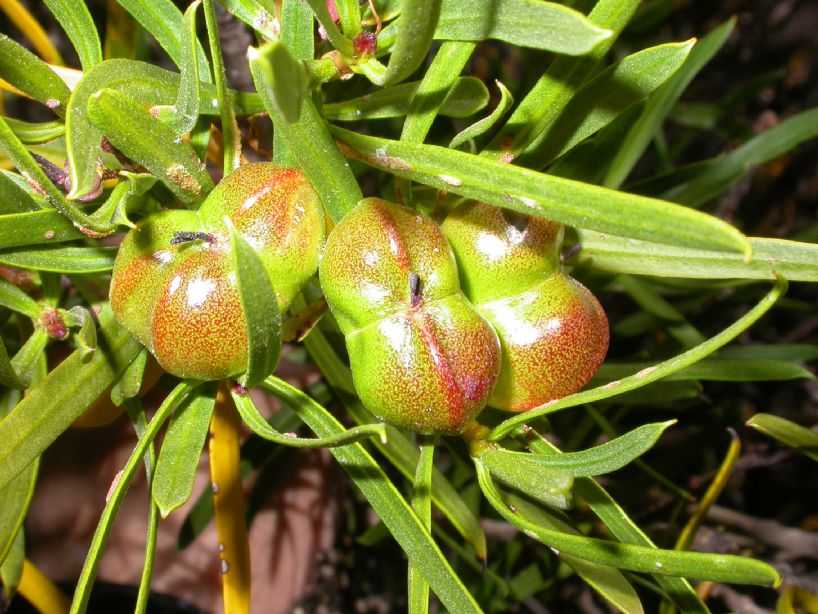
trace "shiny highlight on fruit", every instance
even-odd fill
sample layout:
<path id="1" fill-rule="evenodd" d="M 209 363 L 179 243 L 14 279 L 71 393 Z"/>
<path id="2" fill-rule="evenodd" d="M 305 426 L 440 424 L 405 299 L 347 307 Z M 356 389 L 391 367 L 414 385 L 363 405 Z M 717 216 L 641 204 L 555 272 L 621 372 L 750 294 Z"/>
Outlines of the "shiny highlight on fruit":
<path id="1" fill-rule="evenodd" d="M 488 403 L 503 410 L 519 412 L 534 408 L 577 391 L 588 382 L 604 359 L 608 347 L 609 335 L 607 318 L 598 301 L 585 287 L 562 271 L 559 252 L 563 234 L 562 226 L 554 222 L 477 202 L 467 202 L 448 215 L 442 226 L 457 260 L 463 291 L 481 314 L 487 318 L 499 336 L 502 348 L 502 363 L 499 381 Z"/>
<path id="2" fill-rule="evenodd" d="M 111 305 L 119 321 L 152 352 L 165 370 L 180 377 L 211 380 L 235 376 L 247 370 L 248 337 L 235 275 L 226 217 L 256 251 L 269 275 L 280 309 L 284 312 L 305 281 L 314 274 L 325 235 L 324 211 L 314 189 L 300 170 L 268 163 L 247 164 L 225 177 L 208 196 L 198 211 L 164 210 L 142 220 L 139 228 L 129 232 L 121 244 L 114 267 L 110 292 Z"/>
<path id="3" fill-rule="evenodd" d="M 455 260 L 438 224 L 409 208 L 374 198 L 365 199 L 338 224 L 328 238 L 318 271 L 323 292 L 346 340 L 355 387 L 364 405 L 383 420 L 418 433 L 450 435 L 461 433 L 483 408 L 496 380 L 501 359 L 497 335 L 460 292 Z"/>

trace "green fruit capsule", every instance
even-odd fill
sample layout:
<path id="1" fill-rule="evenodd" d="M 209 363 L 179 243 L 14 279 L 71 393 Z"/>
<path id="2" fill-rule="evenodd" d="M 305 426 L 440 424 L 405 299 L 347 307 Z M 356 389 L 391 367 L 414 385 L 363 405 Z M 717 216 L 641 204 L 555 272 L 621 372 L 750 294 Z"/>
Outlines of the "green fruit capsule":
<path id="1" fill-rule="evenodd" d="M 607 318 L 598 301 L 584 286 L 561 271 L 559 251 L 563 234 L 562 226 L 553 222 L 480 203 L 470 202 L 462 205 L 449 214 L 442 227 L 456 257 L 464 293 L 492 325 L 500 338 L 502 353 L 500 378 L 489 400 L 490 405 L 509 411 L 524 411 L 575 392 L 587 383 L 604 359 L 609 339 Z"/>
<path id="2" fill-rule="evenodd" d="M 208 196 L 198 211 L 168 210 L 149 216 L 123 240 L 114 265 L 110 293 L 111 305 L 119 321 L 152 352 L 165 370 L 180 377 L 211 380 L 235 376 L 247 369 L 248 337 L 235 275 L 226 217 L 256 251 L 269 275 L 281 312 L 285 310 L 306 280 L 314 274 L 326 233 L 323 210 L 315 191 L 301 171 L 268 163 L 247 164 L 225 177 Z"/>
<path id="3" fill-rule="evenodd" d="M 490 326 L 473 308 L 460 291 L 456 265 L 450 249 L 437 223 L 409 208 L 374 198 L 364 200 L 344 218 L 329 235 L 319 269 L 320 282 L 328 303 L 346 339 L 355 388 L 365 406 L 384 420 L 417 433 L 453 435 L 461 432 L 482 410 L 497 378 L 500 361 L 499 340 Z"/>

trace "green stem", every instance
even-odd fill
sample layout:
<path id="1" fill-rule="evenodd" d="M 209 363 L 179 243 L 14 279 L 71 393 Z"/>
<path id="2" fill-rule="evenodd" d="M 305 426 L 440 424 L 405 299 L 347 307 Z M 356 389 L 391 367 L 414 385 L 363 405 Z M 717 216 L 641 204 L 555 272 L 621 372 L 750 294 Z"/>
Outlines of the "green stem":
<path id="1" fill-rule="evenodd" d="M 434 464 L 433 460 L 436 437 L 419 436 L 419 444 L 420 452 L 414 480 L 411 502 L 412 509 L 426 529 L 431 532 L 431 486 Z M 428 614 L 429 608 L 429 584 L 410 559 L 408 574 L 408 601 L 410 614 Z"/>

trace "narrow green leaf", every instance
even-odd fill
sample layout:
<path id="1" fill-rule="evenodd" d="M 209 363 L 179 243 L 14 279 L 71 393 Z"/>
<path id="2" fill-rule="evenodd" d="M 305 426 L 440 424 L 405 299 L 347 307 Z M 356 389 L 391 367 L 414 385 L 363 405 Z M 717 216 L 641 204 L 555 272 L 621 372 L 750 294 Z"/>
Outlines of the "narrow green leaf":
<path id="1" fill-rule="evenodd" d="M 25 389 L 38 384 L 44 363 L 44 350 L 49 338 L 45 331 L 38 326 L 11 360 L 11 365 L 14 371 Z"/>
<path id="2" fill-rule="evenodd" d="M 75 227 L 67 217 L 55 209 L 46 209 L 20 213 L 16 213 L 0 216 L 0 249 L 26 246 L 30 245 L 59 243 L 86 237 L 79 229 Z"/>
<path id="3" fill-rule="evenodd" d="M 558 557 L 604 598 L 624 614 L 636 614 L 643 611 L 642 605 L 636 592 L 623 574 L 616 569 L 608 566 L 595 563 L 563 553 L 554 554 Z M 505 491 L 504 495 L 509 503 L 515 507 L 523 506 L 527 513 L 528 517 L 538 525 L 551 530 L 577 535 L 582 535 L 580 531 L 560 518 L 558 515 L 532 505 L 522 497 L 511 491 Z"/>
<path id="4" fill-rule="evenodd" d="M 695 45 L 679 70 L 661 87 L 650 97 L 640 117 L 631 127 L 628 133 L 619 146 L 602 183 L 607 187 L 618 188 L 623 183 L 658 131 L 667 115 L 693 79 L 721 48 L 733 30 L 735 23 L 735 16 L 711 32 Z"/>
<path id="5" fill-rule="evenodd" d="M 592 50 L 597 44 L 611 36 L 611 32 L 597 26 L 580 13 L 557 3 L 534 0 L 505 0 L 498 2 L 491 0 L 471 0 L 466 7 L 460 0 L 444 0 L 440 12 L 440 17 L 434 37 L 443 40 L 479 41 L 491 38 L 501 40 L 513 45 L 547 50 L 566 55 L 582 55 Z"/>
<path id="6" fill-rule="evenodd" d="M 579 88 L 557 117 L 517 158 L 517 163 L 534 168 L 542 168 L 586 138 L 611 122 L 629 106 L 643 99 L 663 84 L 678 70 L 693 47 L 693 41 L 681 43 L 672 43 L 649 48 L 630 55 L 604 70 Z"/>
<path id="7" fill-rule="evenodd" d="M 716 245 L 749 254 L 749 242 L 737 229 L 714 217 L 669 203 L 550 176 L 527 169 L 436 146 L 412 144 L 356 134 L 333 126 L 331 130 L 344 145 L 345 153 L 369 165 L 418 182 L 502 207 L 580 227 L 647 240 L 685 246 L 711 248 Z"/>
<path id="8" fill-rule="evenodd" d="M 696 380 L 741 382 L 746 381 L 778 381 L 803 378 L 814 379 L 814 375 L 802 366 L 781 360 L 758 358 L 719 358 L 704 359 L 667 377 L 664 381 L 681 381 Z M 656 366 L 651 363 L 630 363 L 610 362 L 603 365 L 595 376 L 602 380 L 614 380 Z"/>
<path id="9" fill-rule="evenodd" d="M 88 70 L 102 61 L 102 53 L 100 39 L 86 3 L 81 0 L 43 0 L 49 9 L 56 18 L 68 36 L 80 60 L 83 70 Z"/>
<path id="10" fill-rule="evenodd" d="M 81 362 L 87 363 L 93 355 L 97 348 L 97 339 L 96 328 L 93 318 L 88 310 L 81 306 L 74 306 L 66 312 L 63 316 L 67 326 L 72 327 L 79 327 L 79 331 L 75 335 Z"/>
<path id="11" fill-rule="evenodd" d="M 148 357 L 148 351 L 143 347 L 137 354 L 133 361 L 128 365 L 111 389 L 111 400 L 115 406 L 121 406 L 126 400 L 134 398 L 138 395 L 142 385 L 142 381 L 147 363 Z"/>
<path id="12" fill-rule="evenodd" d="M 350 38 L 354 38 L 361 30 L 361 3 L 357 0 L 335 0 L 335 4 L 341 26 L 345 35 Z"/>
<path id="13" fill-rule="evenodd" d="M 42 310 L 36 301 L 18 287 L 4 279 L 0 279 L 0 306 L 2 306 L 22 314 L 34 320 L 38 319 Z"/>
<path id="14" fill-rule="evenodd" d="M 328 10 L 326 0 L 304 0 L 313 12 L 316 18 L 324 30 L 331 44 L 343 55 L 350 58 L 354 56 L 354 49 L 351 40 L 341 33 L 331 16 Z"/>
<path id="15" fill-rule="evenodd" d="M 578 477 L 574 483 L 574 492 L 580 496 L 611 532 L 614 537 L 622 542 L 654 548 L 654 544 L 609 494 L 592 478 Z M 709 614 L 709 610 L 686 579 L 659 575 L 654 575 L 654 580 L 670 597 L 673 602 L 684 612 L 703 614 Z M 533 439 L 526 438 L 527 443 L 535 453 L 557 455 L 561 453 L 555 446 L 537 434 Z"/>
<path id="16" fill-rule="evenodd" d="M 537 409 L 533 409 L 503 422 L 491 431 L 488 438 L 494 440 L 501 438 L 515 428 L 540 416 L 562 409 L 611 397 L 643 386 L 658 380 L 696 363 L 732 340 L 748 328 L 770 309 L 785 292 L 788 285 L 784 279 L 779 279 L 769 293 L 754 307 L 730 326 L 698 346 L 654 366 L 622 379 L 614 381 L 599 387 L 579 392 L 551 402 Z"/>
<path id="17" fill-rule="evenodd" d="M 219 3 L 233 15 L 248 25 L 254 30 L 268 39 L 277 39 L 278 33 L 276 26 L 275 16 L 265 7 L 265 3 L 258 0 L 219 0 Z"/>
<path id="18" fill-rule="evenodd" d="M 43 200 L 37 200 L 16 181 L 25 181 L 18 175 L 10 173 L 8 175 L 0 173 L 0 224 L 3 224 L 9 214 L 22 213 L 44 209 L 48 209 L 51 207 Z"/>
<path id="19" fill-rule="evenodd" d="M 434 463 L 434 453 L 436 437 L 426 438 L 419 444 L 420 452 L 414 478 L 411 501 L 411 508 L 426 529 L 431 532 L 432 525 L 431 508 L 431 491 Z M 408 570 L 408 611 L 412 614 L 429 614 L 429 586 L 424 577 L 422 571 L 410 560 Z"/>
<path id="20" fill-rule="evenodd" d="M 248 49 L 251 73 L 258 91 L 277 131 L 298 163 L 316 189 L 324 206 L 336 223 L 362 199 L 362 192 L 348 164 L 338 149 L 324 121 L 309 98 L 304 98 L 298 122 L 288 123 L 278 112 L 271 96 L 273 78 L 269 54 L 270 48 L 266 46 L 259 49 L 252 47 Z"/>
<path id="21" fill-rule="evenodd" d="M 9 357 L 4 343 L 0 340 L 0 384 L 8 388 L 19 389 L 25 388 L 16 372 L 12 363 Z"/>
<path id="22" fill-rule="evenodd" d="M 183 26 L 180 33 L 180 67 L 181 77 L 177 97 L 172 110 L 172 119 L 169 125 L 177 135 L 184 135 L 192 130 L 198 118 L 199 98 L 199 71 L 197 51 L 199 47 L 196 31 L 196 12 L 201 4 L 201 0 L 196 0 L 189 5 L 184 14 L 183 21 Z"/>
<path id="23" fill-rule="evenodd" d="M 22 529 L 17 532 L 9 554 L 0 563 L 0 579 L 7 599 L 13 599 L 22 578 L 23 568 L 25 557 L 25 547 L 24 530 Z"/>
<path id="24" fill-rule="evenodd" d="M 221 49 L 221 43 L 215 11 L 212 0 L 204 0 L 204 9 L 210 52 L 217 92 L 217 97 L 220 113 L 224 156 L 223 173 L 226 175 L 239 167 L 241 155 L 241 138 L 227 85 L 227 79 Z"/>
<path id="25" fill-rule="evenodd" d="M 0 423 L 0 489 L 6 485 L 40 454 L 115 381 L 118 376 L 135 357 L 142 346 L 118 323 L 107 306 L 97 317 L 102 335 L 100 341 L 101 351 L 95 352 L 90 361 L 83 363 L 77 350 L 51 371 L 46 378 L 29 393 Z"/>
<path id="26" fill-rule="evenodd" d="M 182 40 L 184 27 L 182 13 L 171 0 L 116 0 L 120 5 L 138 21 L 141 26 L 151 34 L 168 54 L 177 66 L 182 66 L 183 62 Z M 197 44 L 197 63 L 199 67 L 199 80 L 205 83 L 210 83 L 211 79 L 207 58 L 201 45 Z"/>
<path id="27" fill-rule="evenodd" d="M 155 118 L 138 103 L 117 90 L 103 89 L 91 97 L 88 104 L 88 117 L 99 129 L 103 131 L 111 142 L 127 156 L 143 165 L 162 181 L 181 201 L 189 204 L 201 201 L 213 187 L 213 182 L 189 144 L 179 141 L 173 131 Z"/>
<path id="28" fill-rule="evenodd" d="M 162 444 L 153 479 L 152 492 L 152 499 L 158 507 L 162 518 L 165 518 L 172 512 L 186 503 L 192 492 L 196 473 L 208 431 L 210 420 L 215 404 L 217 385 L 211 382 L 200 387 L 177 408 L 170 422 Z"/>
<path id="29" fill-rule="evenodd" d="M 693 205 L 703 204 L 722 193 L 746 174 L 750 168 L 774 159 L 789 152 L 801 143 L 818 137 L 818 108 L 813 108 L 790 117 L 763 133 L 759 134 L 725 156 L 705 166 L 703 171 L 694 178 L 667 190 L 662 196 L 675 202 Z"/>
<path id="30" fill-rule="evenodd" d="M 243 386 L 254 387 L 274 371 L 278 363 L 281 349 L 281 316 L 275 292 L 266 270 L 257 253 L 237 231 L 228 218 L 224 218 L 229 230 L 236 281 L 246 322 L 248 339 L 248 361 L 247 370 L 241 379 Z"/>
<path id="31" fill-rule="evenodd" d="M 65 124 L 61 121 L 54 121 L 33 123 L 6 117 L 5 120 L 11 130 L 23 144 L 41 144 L 55 139 L 64 135 L 65 131 Z M 66 94 L 65 104 L 69 98 Z"/>
<path id="32" fill-rule="evenodd" d="M 423 143 L 436 116 L 443 112 L 443 108 L 460 81 L 460 74 L 475 49 L 475 43 L 455 41 L 447 41 L 441 45 L 414 94 L 406 98 L 411 101 L 401 135 L 401 140 L 418 143 Z M 484 101 L 488 102 L 488 92 L 486 88 Z"/>
<path id="33" fill-rule="evenodd" d="M 361 444 L 354 444 L 331 448 L 330 452 L 338 460 L 367 499 L 370 504 L 415 565 L 420 569 L 443 605 L 451 611 L 465 614 L 482 612 L 474 598 L 464 586 L 427 531 L 386 474 Z M 307 410 L 300 415 L 306 424 L 320 437 L 336 436 L 345 432 L 343 426 L 328 412 L 318 407 L 305 405 L 301 408 Z M 272 382 L 268 379 L 264 386 Z"/>
<path id="34" fill-rule="evenodd" d="M 380 423 L 359 426 L 323 437 L 311 438 L 301 438 L 279 433 L 264 419 L 248 396 L 233 391 L 233 399 L 243 420 L 251 430 L 264 439 L 286 446 L 304 448 L 316 448 L 345 446 L 374 436 L 384 441 L 386 435 L 384 425 Z M 276 377 L 271 376 L 262 383 L 263 387 L 285 403 L 298 415 L 320 413 L 328 411 L 306 394 Z"/>
<path id="35" fill-rule="evenodd" d="M 480 120 L 469 126 L 457 134 L 449 143 L 449 148 L 456 148 L 468 140 L 476 138 L 492 128 L 505 114 L 513 103 L 513 98 L 511 94 L 508 90 L 500 81 L 496 81 L 497 86 L 501 94 L 501 98 L 496 107 L 489 116 Z"/>
<path id="36" fill-rule="evenodd" d="M 175 103 L 180 85 L 180 75 L 146 63 L 123 59 L 115 59 L 104 62 L 85 74 L 74 90 L 69 100 L 66 121 L 66 147 L 70 164 L 71 198 L 78 198 L 87 194 L 95 188 L 96 160 L 99 155 L 102 131 L 92 124 L 87 115 L 88 100 L 101 89 L 116 89 L 144 106 L 171 105 Z M 244 115 L 259 113 L 265 111 L 260 99 L 255 93 L 233 92 L 231 97 L 238 113 Z M 199 114 L 216 115 L 220 112 L 215 85 L 200 82 Z"/>
<path id="37" fill-rule="evenodd" d="M 564 453 L 557 455 L 541 455 L 497 449 L 488 451 L 479 457 L 484 462 L 489 455 L 499 457 L 511 467 L 516 463 L 520 472 L 535 471 L 537 467 L 542 467 L 574 477 L 584 477 L 600 475 L 618 470 L 642 455 L 654 445 L 665 429 L 677 422 L 673 420 L 661 423 L 646 424 L 603 444 L 583 451 Z M 486 463 L 490 470 L 492 465 Z"/>
<path id="38" fill-rule="evenodd" d="M 106 499 L 106 504 L 96 528 L 86 559 L 77 584 L 69 614 L 85 614 L 90 594 L 103 551 L 117 512 L 136 472 L 148 448 L 166 420 L 184 400 L 196 386 L 197 382 L 183 381 L 171 392 L 156 412 L 132 452 L 125 466 L 118 475 Z"/>
<path id="39" fill-rule="evenodd" d="M 57 246 L 49 248 L 41 248 L 31 247 L 0 250 L 0 263 L 16 267 L 60 273 L 93 273 L 111 271 L 117 251 L 117 247 L 67 247 Z"/>
<path id="40" fill-rule="evenodd" d="M 718 582 L 775 586 L 780 585 L 781 579 L 775 569 L 764 563 L 740 556 L 661 550 L 559 532 L 539 525 L 528 519 L 537 507 L 523 499 L 517 499 L 514 512 L 509 508 L 492 482 L 488 468 L 478 461 L 475 464 L 481 488 L 491 504 L 506 520 L 519 528 L 528 535 L 563 554 L 622 569 L 647 573 L 670 575 Z"/>
<path id="41" fill-rule="evenodd" d="M 573 504 L 571 492 L 573 477 L 559 468 L 553 468 L 537 462 L 529 462 L 517 457 L 526 455 L 488 446 L 472 457 L 476 465 L 485 467 L 495 478 L 546 505 L 560 509 L 569 509 Z"/>
<path id="42" fill-rule="evenodd" d="M 42 60 L 26 48 L 4 34 L 0 34 L 0 77 L 35 100 L 44 104 L 53 110 L 60 117 L 64 116 L 70 92 L 68 88 L 59 76 Z"/>
<path id="43" fill-rule="evenodd" d="M 805 455 L 818 462 L 818 433 L 781 417 L 770 414 L 758 413 L 747 421 L 747 425 L 775 439 L 785 445 Z"/>
<path id="44" fill-rule="evenodd" d="M 15 538 L 21 529 L 31 501 L 36 483 L 39 464 L 39 457 L 37 457 L 18 475 L 2 488 L 0 490 L 0 562 L 3 562 L 11 549 Z"/>
<path id="45" fill-rule="evenodd" d="M 401 0 L 401 15 L 398 22 L 395 44 L 380 85 L 392 85 L 408 78 L 422 63 L 430 48 L 441 11 L 442 0 Z M 463 19 L 463 11 L 459 10 L 460 18 Z"/>
<path id="46" fill-rule="evenodd" d="M 423 82 L 409 82 L 378 90 L 364 96 L 340 102 L 322 105 L 322 113 L 325 118 L 335 121 L 354 121 L 395 118 L 407 115 L 408 123 L 414 100 L 423 94 L 417 94 Z M 489 93 L 482 81 L 473 77 L 458 77 L 451 82 L 451 88 L 442 92 L 438 111 L 441 115 L 461 118 L 474 114 L 486 106 L 489 99 Z M 409 138 L 412 142 L 422 142 L 423 138 L 418 141 Z"/>
<path id="47" fill-rule="evenodd" d="M 818 360 L 818 345 L 806 344 L 774 344 L 768 345 L 750 344 L 726 347 L 719 351 L 719 356 L 723 358 L 742 359 L 762 359 L 782 361 L 811 361 Z"/>
<path id="48" fill-rule="evenodd" d="M 266 55 L 271 67 L 270 77 L 271 75 L 269 97 L 277 112 L 286 122 L 291 123 L 298 121 L 301 108 L 308 92 L 308 79 L 303 63 L 295 58 L 284 44 L 280 42 L 271 42 L 265 47 Z"/>
<path id="49" fill-rule="evenodd" d="M 509 153 L 513 156 L 526 149 L 533 140 L 546 129 L 563 110 L 576 91 L 595 70 L 600 62 L 631 18 L 640 4 L 640 0 L 599 0 L 589 15 L 589 20 L 594 24 L 611 32 L 611 36 L 600 41 L 587 55 L 580 57 L 559 56 L 555 59 L 514 111 L 507 123 L 492 140 L 482 155 L 496 159 Z"/>
<path id="50" fill-rule="evenodd" d="M 2 117 L 0 117 L 0 150 L 4 151 L 13 164 L 32 186 L 40 193 L 47 198 L 49 203 L 61 213 L 71 220 L 73 224 L 91 236 L 110 233 L 113 229 L 109 226 L 99 224 L 80 209 L 65 200 L 65 196 L 49 179 L 30 153 L 11 130 Z M 92 180 L 97 178 L 95 169 Z"/>
<path id="51" fill-rule="evenodd" d="M 581 249 L 577 265 L 611 272 L 666 277 L 717 279 L 774 279 L 779 274 L 791 281 L 818 281 L 818 245 L 778 239 L 758 238 L 748 238 L 754 257 L 747 263 L 740 254 L 712 249 L 694 249 L 645 241 L 586 230 L 580 230 Z"/>
<path id="52" fill-rule="evenodd" d="M 280 40 L 289 50 L 292 56 L 298 60 L 312 61 L 314 57 L 314 23 L 313 14 L 309 7 L 300 0 L 283 0 L 280 15 Z M 295 161 L 279 131 L 275 131 L 273 135 L 273 159 L 276 163 L 286 165 L 293 165 Z M 332 72 L 336 71 L 333 63 Z"/>

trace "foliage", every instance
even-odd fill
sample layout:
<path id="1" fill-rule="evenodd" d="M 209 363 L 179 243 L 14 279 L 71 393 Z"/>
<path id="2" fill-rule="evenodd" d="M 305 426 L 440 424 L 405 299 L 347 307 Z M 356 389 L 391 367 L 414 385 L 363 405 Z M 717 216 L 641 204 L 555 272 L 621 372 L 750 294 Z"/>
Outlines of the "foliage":
<path id="1" fill-rule="evenodd" d="M 232 572 L 223 578 L 227 614 L 249 608 L 249 566 L 237 440 L 241 421 L 271 446 L 328 447 L 408 557 L 410 612 L 428 612 L 431 592 L 450 612 L 505 611 L 574 573 L 619 612 L 640 612 L 659 595 L 665 607 L 689 613 L 710 611 L 688 580 L 776 586 L 782 582 L 774 566 L 745 556 L 687 551 L 701 513 L 675 549 L 659 548 L 594 477 L 633 464 L 650 470 L 650 450 L 680 414 L 680 400 L 703 380 L 745 382 L 813 377 L 800 363 L 817 358 L 813 348 L 766 347 L 752 353 L 728 345 L 774 308 L 790 282 L 818 282 L 818 245 L 778 238 L 752 237 L 711 213 L 713 201 L 755 168 L 818 136 L 817 109 L 803 111 L 719 157 L 670 167 L 627 184 L 651 143 L 663 144 L 665 122 L 682 108 L 678 100 L 728 38 L 735 22 L 724 23 L 701 39 L 630 49 L 618 41 L 636 13 L 637 0 L 598 0 L 587 15 L 560 4 L 540 1 L 312 0 L 196 0 L 183 13 L 169 0 L 108 2 L 127 28 L 109 18 L 103 41 L 84 2 L 47 1 L 80 63 L 68 68 L 38 26 L 24 42 L 0 34 L 0 85 L 7 100 L 22 96 L 52 115 L 45 122 L 0 116 L 0 313 L 3 333 L 0 357 L 0 576 L 8 593 L 35 594 L 44 581 L 25 560 L 22 525 L 35 487 L 40 456 L 77 420 L 127 411 L 139 436 L 129 461 L 112 486 L 71 605 L 72 614 L 83 613 L 115 514 L 136 472 L 146 466 L 153 498 L 138 610 L 145 611 L 158 521 L 190 499 L 194 473 L 209 431 L 212 480 L 223 487 L 210 506 L 195 507 L 197 528 L 214 516 Z M 379 423 L 357 396 L 338 324 L 328 312 L 315 280 L 301 291 L 280 319 L 266 273 L 253 247 L 230 223 L 228 265 L 235 271 L 250 344 L 246 377 L 215 384 L 177 379 L 149 422 L 139 392 L 156 384 L 145 350 L 113 316 L 106 294 L 118 247 L 107 237 L 139 227 L 161 208 L 197 211 L 219 176 L 261 158 L 298 166 L 313 184 L 329 219 L 337 226 L 362 198 L 361 185 L 440 220 L 465 198 L 566 225 L 581 251 L 565 261 L 597 294 L 624 293 L 639 307 L 629 317 L 613 311 L 611 348 L 618 360 L 608 360 L 586 389 L 513 416 L 489 408 L 462 435 L 467 447 Z M 548 61 L 523 66 L 530 88 L 498 81 L 493 111 L 488 86 L 463 72 L 481 43 L 490 39 Z M 218 9 L 243 22 L 259 42 L 245 53 L 254 91 L 228 88 L 216 16 Z M 322 402 L 274 375 L 281 340 L 302 343 L 333 397 Z M 520 570 L 511 551 L 497 554 L 477 519 L 498 518 L 535 541 L 540 563 Z M 758 414 L 750 426 L 815 459 L 816 433 L 776 416 Z M 724 318 L 719 302 L 725 290 L 742 293 L 746 312 L 708 338 L 690 320 L 701 305 Z M 291 410 L 292 425 L 263 419 L 244 386 L 258 386 Z M 658 329 L 671 341 L 630 354 L 626 337 Z M 550 419 L 569 407 L 577 414 L 580 436 L 561 432 Z M 176 69 L 160 67 L 140 43 L 150 34 L 167 53 Z M 647 423 L 636 408 L 662 405 L 664 421 Z M 702 508 L 711 506 L 733 465 L 726 463 Z M 38 25 L 22 6 L 7 3 L 10 16 Z M 453 457 L 451 475 L 435 467 L 435 452 Z M 73 352 L 54 366 L 46 357 L 60 344 Z M 347 429 L 335 415 L 336 406 L 358 425 Z M 154 439 L 169 424 L 157 461 Z M 564 450 L 543 437 L 553 429 Z M 485 575 L 472 571 L 478 559 L 488 566 Z M 197 19 L 207 34 L 206 46 L 197 36 Z M 611 441 L 590 446 L 600 431 Z"/>

